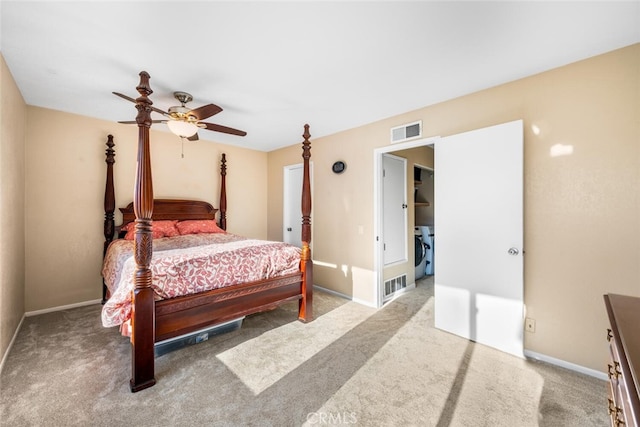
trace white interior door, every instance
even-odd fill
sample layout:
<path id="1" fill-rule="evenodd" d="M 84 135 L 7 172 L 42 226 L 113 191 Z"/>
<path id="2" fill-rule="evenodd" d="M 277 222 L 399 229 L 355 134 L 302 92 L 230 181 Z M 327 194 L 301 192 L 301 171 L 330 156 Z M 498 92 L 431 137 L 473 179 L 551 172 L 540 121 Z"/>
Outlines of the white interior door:
<path id="1" fill-rule="evenodd" d="M 284 178 L 283 176 L 284 186 L 283 227 L 283 241 L 302 248 L 301 233 L 302 216 L 301 205 L 303 171 L 303 164 L 284 167 Z"/>
<path id="2" fill-rule="evenodd" d="M 520 120 L 439 139 L 435 146 L 435 228 L 436 232 L 435 281 L 435 327 L 521 357 L 523 353 L 523 160 L 523 124 Z"/>
<path id="3" fill-rule="evenodd" d="M 406 187 L 406 159 L 388 154 L 383 154 L 383 192 L 382 196 L 383 210 L 383 251 L 384 265 L 406 261 L 407 257 L 407 242 L 406 238 L 408 230 L 407 226 L 406 199 L 407 190 Z"/>

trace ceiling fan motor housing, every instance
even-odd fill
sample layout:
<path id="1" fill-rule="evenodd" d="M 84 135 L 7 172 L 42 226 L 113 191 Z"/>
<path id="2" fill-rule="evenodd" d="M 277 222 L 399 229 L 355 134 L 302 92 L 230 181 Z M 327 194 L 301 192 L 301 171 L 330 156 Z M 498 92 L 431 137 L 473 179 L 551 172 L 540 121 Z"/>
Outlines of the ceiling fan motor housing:
<path id="1" fill-rule="evenodd" d="M 175 91 L 174 93 L 174 97 L 183 105 L 193 100 L 193 98 L 191 94 L 185 92 L 179 91 Z"/>
<path id="2" fill-rule="evenodd" d="M 182 106 L 175 106 L 169 108 L 168 112 L 171 118 L 178 120 L 197 122 L 197 118 L 193 115 L 189 114 L 191 110 L 189 108 Z"/>
<path id="3" fill-rule="evenodd" d="M 174 92 L 174 97 L 183 105 L 179 106 L 170 107 L 168 112 L 172 119 L 184 121 L 191 122 L 195 124 L 198 120 L 196 116 L 189 114 L 192 110 L 184 105 L 189 102 L 193 99 L 192 95 L 188 93 L 180 91 Z"/>

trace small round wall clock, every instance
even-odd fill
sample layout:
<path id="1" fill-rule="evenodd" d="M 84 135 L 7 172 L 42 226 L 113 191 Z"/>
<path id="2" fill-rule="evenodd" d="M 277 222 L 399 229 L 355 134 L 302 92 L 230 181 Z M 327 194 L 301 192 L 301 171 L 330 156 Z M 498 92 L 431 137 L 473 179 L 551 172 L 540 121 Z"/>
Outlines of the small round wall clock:
<path id="1" fill-rule="evenodd" d="M 345 171 L 346 167 L 346 163 L 342 161 L 336 161 L 332 166 L 332 171 L 337 174 L 343 173 Z"/>

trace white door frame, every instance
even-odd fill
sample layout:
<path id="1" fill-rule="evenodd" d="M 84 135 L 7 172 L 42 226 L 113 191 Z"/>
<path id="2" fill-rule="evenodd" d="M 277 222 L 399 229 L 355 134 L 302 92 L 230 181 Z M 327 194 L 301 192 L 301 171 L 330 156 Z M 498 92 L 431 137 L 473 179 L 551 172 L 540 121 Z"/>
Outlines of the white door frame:
<path id="1" fill-rule="evenodd" d="M 382 307 L 384 295 L 384 262 L 383 241 L 382 204 L 382 187 L 383 189 L 382 174 L 383 166 L 382 155 L 386 153 L 413 148 L 431 145 L 437 142 L 441 137 L 435 136 L 412 141 L 391 145 L 375 149 L 373 154 L 374 168 L 374 193 L 373 197 L 374 215 L 374 230 L 373 234 L 374 256 L 374 301 L 370 302 L 376 307 Z"/>

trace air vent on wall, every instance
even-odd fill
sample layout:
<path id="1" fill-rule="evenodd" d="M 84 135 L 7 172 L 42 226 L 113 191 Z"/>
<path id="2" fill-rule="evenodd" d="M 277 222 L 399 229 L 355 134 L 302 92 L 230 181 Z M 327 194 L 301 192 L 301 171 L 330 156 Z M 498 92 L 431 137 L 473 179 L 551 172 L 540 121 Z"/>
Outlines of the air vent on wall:
<path id="1" fill-rule="evenodd" d="M 412 123 L 411 123 L 392 128 L 391 131 L 391 143 L 397 143 L 421 137 L 422 135 L 422 121 L 417 121 Z"/>
<path id="2" fill-rule="evenodd" d="M 385 299 L 393 294 L 397 291 L 401 289 L 406 288 L 407 285 L 406 280 L 406 274 L 401 275 L 385 281 L 385 288 L 384 295 Z"/>

